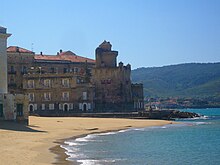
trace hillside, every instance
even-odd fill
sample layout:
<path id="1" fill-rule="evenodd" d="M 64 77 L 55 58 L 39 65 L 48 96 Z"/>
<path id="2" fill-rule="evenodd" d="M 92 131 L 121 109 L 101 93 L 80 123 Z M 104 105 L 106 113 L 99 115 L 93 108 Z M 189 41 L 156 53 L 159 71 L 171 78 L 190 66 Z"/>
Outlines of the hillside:
<path id="1" fill-rule="evenodd" d="M 187 64 L 172 65 L 161 67 L 143 68 L 139 68 L 132 71 L 132 82 L 140 82 L 144 84 L 144 90 L 145 96 L 156 97 L 173 97 L 177 96 L 182 97 L 198 97 L 202 98 L 207 97 L 213 97 L 220 98 L 220 63 L 191 63 Z"/>

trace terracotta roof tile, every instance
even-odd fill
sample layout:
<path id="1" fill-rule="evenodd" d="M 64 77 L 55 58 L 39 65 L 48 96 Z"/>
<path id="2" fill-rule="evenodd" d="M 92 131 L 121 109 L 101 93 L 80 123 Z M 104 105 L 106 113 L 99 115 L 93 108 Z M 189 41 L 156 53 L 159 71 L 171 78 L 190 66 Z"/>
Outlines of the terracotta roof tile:
<path id="1" fill-rule="evenodd" d="M 35 53 L 31 51 L 17 46 L 11 46 L 7 48 L 7 52 L 14 52 L 27 53 L 33 53 L 33 54 Z"/>
<path id="2" fill-rule="evenodd" d="M 90 63 L 95 63 L 95 60 L 87 58 L 80 56 L 77 55 L 70 51 L 65 51 L 67 52 L 63 52 L 58 55 L 40 55 L 38 54 L 33 57 L 37 60 L 58 61 L 63 61 L 78 62 L 86 62 L 86 61 Z"/>

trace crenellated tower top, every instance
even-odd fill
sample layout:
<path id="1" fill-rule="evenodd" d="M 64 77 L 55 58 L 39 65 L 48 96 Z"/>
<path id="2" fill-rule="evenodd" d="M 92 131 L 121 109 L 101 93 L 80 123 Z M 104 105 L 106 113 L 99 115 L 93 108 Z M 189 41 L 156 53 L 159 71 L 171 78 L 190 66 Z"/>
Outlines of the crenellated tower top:
<path id="1" fill-rule="evenodd" d="M 106 67 L 108 68 L 117 67 L 117 61 L 118 51 L 113 51 L 111 50 L 112 46 L 110 43 L 110 42 L 105 41 L 101 44 L 100 44 L 98 48 L 96 48 L 96 66 L 97 68 Z"/>

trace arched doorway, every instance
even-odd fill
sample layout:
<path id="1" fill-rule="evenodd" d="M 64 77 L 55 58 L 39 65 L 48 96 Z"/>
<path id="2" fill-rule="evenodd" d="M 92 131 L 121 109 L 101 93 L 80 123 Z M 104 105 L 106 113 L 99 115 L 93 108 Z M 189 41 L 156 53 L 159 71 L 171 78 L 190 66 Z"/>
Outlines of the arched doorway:
<path id="1" fill-rule="evenodd" d="M 64 111 L 68 111 L 69 109 L 68 104 L 64 104 Z"/>
<path id="2" fill-rule="evenodd" d="M 85 102 L 83 105 L 83 112 L 86 112 L 87 110 L 87 104 Z"/>
<path id="3" fill-rule="evenodd" d="M 34 110 L 34 106 L 35 105 L 31 104 L 29 106 L 29 112 L 33 112 Z"/>

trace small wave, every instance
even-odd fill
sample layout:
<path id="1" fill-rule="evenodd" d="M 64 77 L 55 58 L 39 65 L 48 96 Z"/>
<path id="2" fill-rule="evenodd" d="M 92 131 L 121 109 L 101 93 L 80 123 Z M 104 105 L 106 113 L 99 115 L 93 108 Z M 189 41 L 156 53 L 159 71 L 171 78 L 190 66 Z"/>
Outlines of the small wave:
<path id="1" fill-rule="evenodd" d="M 191 126 L 204 125 L 211 124 L 211 122 L 185 122 L 186 127 L 187 126 Z"/>
<path id="2" fill-rule="evenodd" d="M 132 130 L 139 131 L 145 131 L 147 129 L 145 128 L 135 128 Z"/>
<path id="3" fill-rule="evenodd" d="M 203 120 L 209 119 L 209 116 L 199 116 L 201 117 L 198 117 L 192 118 L 196 120 L 205 119 Z"/>
<path id="4" fill-rule="evenodd" d="M 126 132 L 131 130 L 133 129 L 127 129 L 118 131 L 120 133 Z"/>
<path id="5" fill-rule="evenodd" d="M 196 126 L 197 125 L 204 125 L 211 124 L 211 122 L 194 122 Z"/>
<path id="6" fill-rule="evenodd" d="M 91 134 L 87 135 L 87 136 L 75 139 L 76 142 L 83 142 L 94 141 L 96 140 L 92 140 L 96 137 L 97 137 L 97 134 Z"/>
<path id="7" fill-rule="evenodd" d="M 81 159 L 89 159 L 86 157 L 87 156 L 83 154 L 78 152 L 77 153 L 73 152 L 67 152 L 66 150 L 65 154 L 69 156 L 67 159 L 68 160 L 73 161 Z"/>
<path id="8" fill-rule="evenodd" d="M 64 144 L 66 144 L 70 146 L 75 146 L 82 145 L 86 145 L 84 143 L 80 143 L 69 141 L 65 141 Z"/>
<path id="9" fill-rule="evenodd" d="M 71 153 L 80 151 L 79 150 L 79 148 L 65 145 L 61 145 L 59 146 L 67 151 L 65 152 Z"/>
<path id="10" fill-rule="evenodd" d="M 99 136 L 112 135 L 119 133 L 117 132 L 108 132 L 104 133 L 96 134 Z"/>
<path id="11" fill-rule="evenodd" d="M 116 160 L 109 160 L 111 159 L 105 160 L 101 160 L 89 159 L 86 159 L 82 160 L 77 160 L 78 163 L 81 163 L 81 165 L 98 165 L 109 164 L 107 163 L 111 164 L 116 162 Z"/>
<path id="12" fill-rule="evenodd" d="M 175 120 L 177 121 L 185 121 L 198 120 L 206 120 L 210 119 L 210 116 L 199 116 L 201 117 L 187 118 L 179 118 Z"/>

